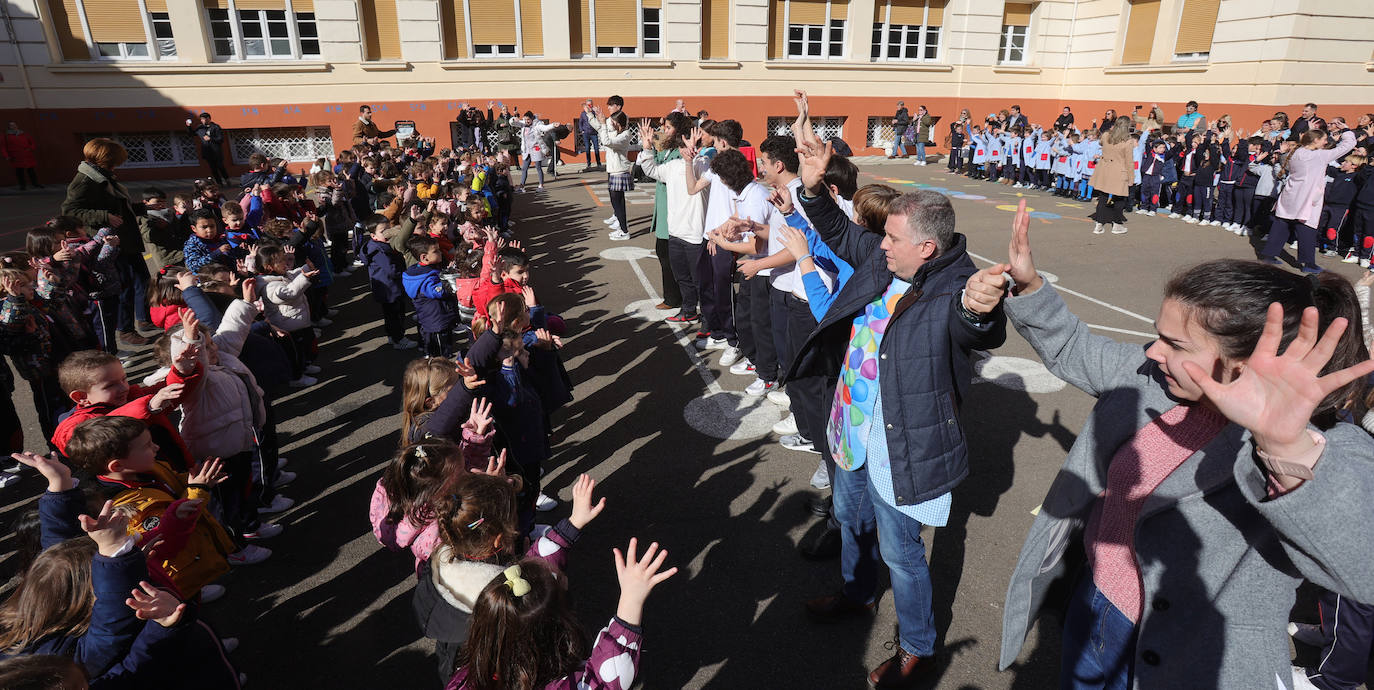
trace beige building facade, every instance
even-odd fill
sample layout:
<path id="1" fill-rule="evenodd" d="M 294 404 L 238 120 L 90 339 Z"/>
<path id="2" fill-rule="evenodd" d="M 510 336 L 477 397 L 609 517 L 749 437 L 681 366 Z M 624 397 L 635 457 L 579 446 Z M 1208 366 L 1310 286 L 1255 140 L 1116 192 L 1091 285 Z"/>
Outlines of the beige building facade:
<path id="1" fill-rule="evenodd" d="M 359 103 L 372 104 L 379 121 L 414 120 L 419 131 L 448 145 L 454 115 L 465 102 L 484 108 L 492 100 L 563 122 L 575 117 L 580 99 L 623 95 L 631 116 L 661 116 L 679 98 L 717 119 L 736 118 L 755 141 L 792 112 L 791 89 L 806 88 L 827 132 L 843 137 L 857 150 L 885 145 L 896 99 L 949 119 L 966 107 L 979 117 L 1017 103 L 1033 122 L 1048 123 L 1067 104 L 1085 125 L 1108 107 L 1124 112 L 1158 102 L 1171 118 L 1182 113 L 1182 103 L 1197 99 L 1212 118 L 1228 112 L 1242 125 L 1313 100 L 1325 115 L 1355 116 L 1374 109 L 1374 2 L 1320 0 L 744 0 L 0 0 L 7 32 L 0 53 L 0 114 L 41 135 L 40 176 L 53 179 L 67 176 L 82 140 L 93 134 L 116 134 L 132 149 L 129 176 L 167 177 L 188 174 L 198 163 L 182 123 L 188 114 L 209 111 L 230 134 L 229 155 L 236 164 L 257 148 L 301 163 L 346 146 Z"/>

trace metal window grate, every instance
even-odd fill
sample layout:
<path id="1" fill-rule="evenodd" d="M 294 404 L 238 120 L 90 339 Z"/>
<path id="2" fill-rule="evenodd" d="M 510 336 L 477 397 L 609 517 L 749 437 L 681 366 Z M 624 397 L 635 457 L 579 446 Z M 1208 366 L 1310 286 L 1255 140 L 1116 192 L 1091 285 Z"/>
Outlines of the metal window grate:
<path id="1" fill-rule="evenodd" d="M 894 127 L 891 116 L 870 116 L 868 120 L 867 137 L 867 147 L 878 148 L 886 149 L 891 147 L 895 138 Z"/>
<path id="2" fill-rule="evenodd" d="M 293 162 L 304 162 L 330 156 L 335 153 L 329 127 L 295 127 L 291 128 L 271 128 L 236 130 L 228 131 L 233 162 L 246 165 L 252 153 L 262 153 L 270 158 L 274 157 Z"/>
<path id="3" fill-rule="evenodd" d="M 144 132 L 140 133 L 97 133 L 81 134 L 84 140 L 99 137 L 109 138 L 123 145 L 128 152 L 128 159 L 122 167 L 131 168 L 151 168 L 195 166 L 199 164 L 199 153 L 197 144 L 190 136 L 183 132 Z"/>
<path id="4" fill-rule="evenodd" d="M 818 137 L 823 140 L 827 140 L 831 138 L 838 138 L 843 139 L 843 127 L 846 117 L 812 117 L 811 120 Z M 774 116 L 768 118 L 767 130 L 769 135 L 778 135 L 791 136 L 791 125 L 796 120 L 795 116 Z"/>

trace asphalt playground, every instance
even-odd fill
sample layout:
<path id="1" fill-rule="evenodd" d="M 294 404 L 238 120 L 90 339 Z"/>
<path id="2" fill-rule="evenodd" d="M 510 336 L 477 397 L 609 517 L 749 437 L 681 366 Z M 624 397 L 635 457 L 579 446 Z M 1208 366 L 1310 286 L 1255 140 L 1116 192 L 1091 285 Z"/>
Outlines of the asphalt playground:
<path id="1" fill-rule="evenodd" d="M 534 256 L 532 280 L 541 301 L 570 324 L 563 355 L 576 385 L 574 401 L 555 415 L 554 457 L 546 469 L 545 487 L 565 500 L 546 520 L 568 516 L 572 483 L 581 472 L 595 477 L 608 508 L 586 531 L 570 558 L 569 579 L 577 613 L 591 635 L 613 615 L 618 590 L 610 551 L 635 536 L 664 545 L 682 572 L 656 589 L 647 606 L 640 686 L 648 689 L 863 688 L 867 671 L 889 656 L 896 617 L 885 588 L 875 616 L 830 626 L 809 623 L 802 602 L 839 586 L 838 561 L 814 563 L 799 558 L 796 545 L 821 527 L 805 508 L 818 456 L 785 450 L 769 429 L 786 411 L 741 393 L 751 379 L 734 375 L 690 349 L 693 328 L 675 328 L 653 309 L 661 289 L 645 193 L 631 194 L 631 241 L 611 242 L 601 221 L 610 213 L 603 174 L 564 174 L 545 191 L 517 197 L 515 233 Z M 298 504 L 277 518 L 287 530 L 269 543 L 273 558 L 226 575 L 227 596 L 202 612 L 219 631 L 243 640 L 233 657 L 254 688 L 439 688 L 430 642 L 421 637 L 410 612 L 413 558 L 379 548 L 370 530 L 366 508 L 376 480 L 397 446 L 400 373 L 411 355 L 388 348 L 362 272 L 331 287 L 330 302 L 341 311 L 321 340 L 319 385 L 278 398 L 284 454 L 300 477 L 283 491 Z M 955 492 L 949 527 L 925 530 L 943 663 L 928 688 L 1038 689 L 1056 687 L 1060 648 L 1057 616 L 1042 616 L 1011 670 L 997 672 L 1003 598 L 1019 548 L 1045 492 L 1091 409 L 1092 399 L 1049 374 L 1014 332 L 1005 346 L 985 357 L 962 413 L 971 448 L 971 475 Z M 1090 205 L 950 175 L 940 163 L 925 167 L 879 160 L 861 163 L 861 182 L 931 188 L 950 194 L 970 251 L 980 266 L 1005 260 L 1013 212 L 1023 195 L 1032 211 L 1031 240 L 1037 267 L 1048 274 L 1073 310 L 1100 334 L 1144 346 L 1151 340 L 1163 284 L 1178 269 L 1216 257 L 1254 258 L 1250 240 L 1217 228 L 1131 215 L 1128 235 L 1091 235 Z M 57 212 L 62 189 L 0 197 L 0 249 L 21 247 L 24 229 Z M 22 481 L 0 491 L 0 577 L 14 573 L 12 523 L 34 504 L 45 483 L 27 469 Z M 14 394 L 32 451 L 43 447 L 22 379 Z M 145 349 L 127 356 L 132 380 L 152 369 Z M 1361 269 L 1320 257 L 1321 264 L 1354 280 Z"/>

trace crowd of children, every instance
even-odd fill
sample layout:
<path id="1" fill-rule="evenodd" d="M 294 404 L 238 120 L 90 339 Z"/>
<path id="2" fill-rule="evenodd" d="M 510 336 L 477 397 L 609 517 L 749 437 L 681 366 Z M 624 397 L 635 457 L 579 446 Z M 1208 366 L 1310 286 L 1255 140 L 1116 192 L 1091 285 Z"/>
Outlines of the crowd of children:
<path id="1" fill-rule="evenodd" d="M 1310 146 L 1334 151 L 1347 131 L 1351 142 L 1327 166 L 1316 204 L 1321 213 L 1307 226 L 1315 229 L 1315 247 L 1324 254 L 1369 268 L 1374 241 L 1374 168 L 1369 165 L 1370 148 L 1374 143 L 1374 114 L 1361 115 L 1356 129 L 1349 128 L 1344 118 L 1335 117 L 1299 131 L 1280 113 L 1249 131 L 1235 125 L 1227 114 L 1210 123 L 1196 116 L 1191 127 L 1168 126 L 1157 104 L 1145 115 L 1131 117 L 1134 149 L 1133 179 L 1125 210 L 1147 216 L 1163 214 L 1190 224 L 1217 226 L 1242 236 L 1269 234 L 1277 201 L 1292 182 L 1290 160 L 1297 150 Z M 1027 123 L 1019 111 L 990 114 L 982 124 L 972 122 L 966 109 L 949 127 L 950 154 L 947 167 L 951 172 L 1016 188 L 1050 191 L 1053 195 L 1085 202 L 1094 199 L 1093 176 L 1102 154 L 1101 135 L 1115 123 L 1107 121 L 1082 128 L 1075 127 L 1072 118 L 1059 117 L 1051 126 Z M 1283 239 L 1296 249 L 1303 238 L 1302 233 L 1285 231 Z M 1303 259 L 1301 268 L 1312 273 L 1321 270 L 1312 261 Z M 1190 104 L 1189 117 L 1197 115 L 1195 102 Z"/>

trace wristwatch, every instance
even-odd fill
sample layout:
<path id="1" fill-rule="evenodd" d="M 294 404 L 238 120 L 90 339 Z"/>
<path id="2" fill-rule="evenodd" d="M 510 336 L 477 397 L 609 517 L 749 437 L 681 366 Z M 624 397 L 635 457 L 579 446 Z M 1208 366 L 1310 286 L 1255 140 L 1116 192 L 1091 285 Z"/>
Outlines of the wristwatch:
<path id="1" fill-rule="evenodd" d="M 983 315 L 973 312 L 966 307 L 964 303 L 964 298 L 965 290 L 961 289 L 957 296 L 956 307 L 961 317 L 966 321 L 975 326 L 980 326 L 986 323 L 989 319 L 990 315 Z"/>

